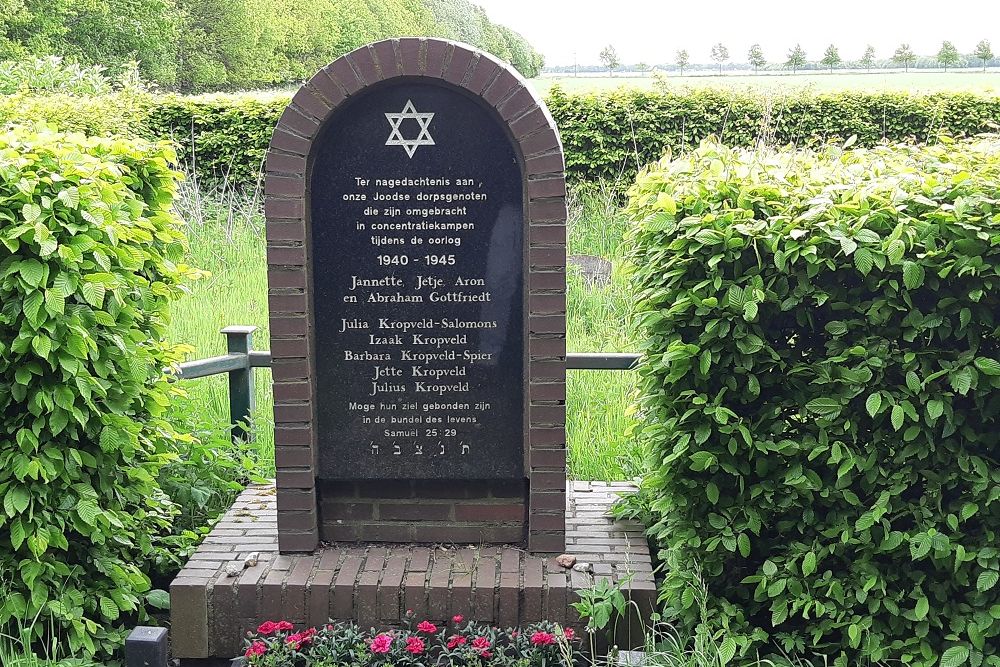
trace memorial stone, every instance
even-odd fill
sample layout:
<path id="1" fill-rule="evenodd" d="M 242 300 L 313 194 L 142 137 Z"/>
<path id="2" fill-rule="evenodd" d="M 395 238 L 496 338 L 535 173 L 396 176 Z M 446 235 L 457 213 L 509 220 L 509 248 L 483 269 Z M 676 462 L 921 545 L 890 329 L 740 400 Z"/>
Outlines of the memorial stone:
<path id="1" fill-rule="evenodd" d="M 441 623 L 459 613 L 470 621 L 514 628 L 545 620 L 584 630 L 574 605 L 599 576 L 629 593 L 629 619 L 617 624 L 623 648 L 642 641 L 656 604 L 653 568 L 641 525 L 613 520 L 609 508 L 629 484 L 577 481 L 567 488 L 565 439 L 566 211 L 563 155 L 553 121 L 528 84 L 505 64 L 466 45 L 435 39 L 403 38 L 365 46 L 331 63 L 297 91 L 275 130 L 266 160 L 265 201 L 275 432 L 276 482 L 245 489 L 170 584 L 172 655 L 184 664 L 215 664 L 245 650 L 246 634 L 267 620 L 286 620 L 301 629 L 337 619 L 368 628 L 397 627 L 414 616 Z M 584 571 L 569 569 L 553 556 L 566 550 Z"/>
<path id="2" fill-rule="evenodd" d="M 563 548 L 565 497 L 565 188 L 562 151 L 552 119 L 529 85 L 507 65 L 471 47 L 443 40 L 414 38 L 380 42 L 352 52 L 324 69 L 298 91 L 276 128 L 267 157 L 266 196 L 271 344 L 274 373 L 279 544 L 283 551 L 309 551 L 321 541 L 524 543 L 534 551 L 555 552 Z"/>

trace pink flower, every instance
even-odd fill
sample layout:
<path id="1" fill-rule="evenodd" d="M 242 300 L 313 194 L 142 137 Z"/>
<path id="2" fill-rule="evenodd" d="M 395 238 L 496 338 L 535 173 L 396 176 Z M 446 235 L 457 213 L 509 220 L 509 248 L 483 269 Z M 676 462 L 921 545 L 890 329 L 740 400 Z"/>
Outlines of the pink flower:
<path id="1" fill-rule="evenodd" d="M 275 624 L 275 629 L 279 632 L 290 631 L 294 629 L 293 624 L 287 621 L 280 621 Z"/>
<path id="2" fill-rule="evenodd" d="M 490 643 L 488 639 L 484 637 L 476 637 L 472 643 L 472 648 L 476 650 L 482 654 L 490 648 Z"/>
<path id="3" fill-rule="evenodd" d="M 463 616 L 459 614 L 452 617 L 452 622 L 457 625 L 463 622 L 464 618 Z"/>
<path id="4" fill-rule="evenodd" d="M 575 637 L 575 632 L 572 628 L 566 627 L 568 628 L 563 628 L 563 635 L 567 641 L 572 641 Z"/>
<path id="5" fill-rule="evenodd" d="M 425 643 L 420 637 L 412 636 L 407 639 L 405 650 L 414 655 L 419 655 L 423 653 L 425 649 Z"/>
<path id="6" fill-rule="evenodd" d="M 447 647 L 450 651 L 458 647 L 467 643 L 466 637 L 459 635 L 455 635 L 450 637 L 447 643 Z"/>
<path id="7" fill-rule="evenodd" d="M 533 645 L 538 646 L 547 646 L 555 643 L 555 637 L 549 633 L 541 631 L 537 631 L 532 635 L 530 640 Z"/>
<path id="8" fill-rule="evenodd" d="M 301 649 L 301 647 L 311 642 L 312 638 L 316 633 L 315 628 L 311 628 L 302 632 L 291 635 L 286 639 L 286 643 L 296 650 Z"/>
<path id="9" fill-rule="evenodd" d="M 265 643 L 260 641 L 254 641 L 247 649 L 245 653 L 245 657 L 250 657 L 264 655 L 267 651 L 267 647 Z"/>
<path id="10" fill-rule="evenodd" d="M 429 621 L 425 620 L 417 625 L 417 631 L 429 634 L 433 634 L 438 630 L 437 626 Z"/>
<path id="11" fill-rule="evenodd" d="M 385 654 L 389 652 L 393 639 L 391 635 L 383 633 L 375 636 L 372 640 L 369 647 L 372 653 L 379 654 Z"/>
<path id="12" fill-rule="evenodd" d="M 489 651 L 484 651 L 480 653 L 480 657 L 485 660 L 488 660 L 492 658 L 492 653 Z"/>
<path id="13" fill-rule="evenodd" d="M 261 635 L 267 636 L 273 634 L 277 629 L 277 624 L 272 621 L 266 621 L 259 625 L 257 631 Z"/>

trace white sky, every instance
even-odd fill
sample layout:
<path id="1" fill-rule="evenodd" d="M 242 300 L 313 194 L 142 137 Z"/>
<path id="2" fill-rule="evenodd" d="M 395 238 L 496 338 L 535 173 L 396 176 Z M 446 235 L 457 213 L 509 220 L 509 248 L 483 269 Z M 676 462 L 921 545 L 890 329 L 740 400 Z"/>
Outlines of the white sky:
<path id="1" fill-rule="evenodd" d="M 953 2 L 922 0 L 838 0 L 831 2 L 804 0 L 472 0 L 483 7 L 491 18 L 520 32 L 545 55 L 547 65 L 573 65 L 575 53 L 580 64 L 599 64 L 598 54 L 607 43 L 615 46 L 623 63 L 670 63 L 678 49 L 688 49 L 692 63 L 709 63 L 711 44 L 721 41 L 728 47 L 732 62 L 745 62 L 748 47 L 758 41 L 770 62 L 784 62 L 791 47 L 800 41 L 810 60 L 819 60 L 829 43 L 836 44 L 843 60 L 858 60 L 868 43 L 873 45 L 879 58 L 888 58 L 899 44 L 907 41 L 917 55 L 936 55 L 942 40 L 952 40 L 962 54 L 970 53 L 981 38 L 991 40 L 994 52 L 1000 51 L 1000 0 L 960 0 Z"/>

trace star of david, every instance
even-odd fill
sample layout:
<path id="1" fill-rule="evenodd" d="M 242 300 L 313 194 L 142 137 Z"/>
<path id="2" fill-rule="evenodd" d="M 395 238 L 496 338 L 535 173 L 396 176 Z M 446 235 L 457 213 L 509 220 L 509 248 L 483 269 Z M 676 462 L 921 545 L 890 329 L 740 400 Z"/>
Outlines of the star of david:
<path id="1" fill-rule="evenodd" d="M 421 113 L 417 112 L 411 100 L 407 101 L 401 113 L 384 113 L 391 126 L 391 133 L 385 144 L 387 146 L 402 146 L 410 158 L 412 158 L 418 146 L 427 145 L 432 147 L 435 143 L 429 132 L 429 125 L 435 113 Z M 414 139 L 405 139 L 401 132 L 401 123 L 407 119 L 414 119 L 419 123 L 420 129 L 418 136 Z"/>

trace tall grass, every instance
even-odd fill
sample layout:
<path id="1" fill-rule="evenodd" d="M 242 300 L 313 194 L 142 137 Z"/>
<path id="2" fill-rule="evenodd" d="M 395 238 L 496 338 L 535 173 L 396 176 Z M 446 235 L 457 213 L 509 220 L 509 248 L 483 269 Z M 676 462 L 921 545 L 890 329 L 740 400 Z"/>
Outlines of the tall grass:
<path id="1" fill-rule="evenodd" d="M 241 193 L 229 187 L 201 188 L 191 181 L 182 185 L 176 208 L 186 222 L 190 244 L 189 263 L 212 274 L 191 286 L 190 294 L 174 305 L 170 339 L 193 347 L 192 359 L 224 354 L 225 344 L 219 330 L 230 324 L 256 325 L 255 344 L 263 350 L 268 342 L 266 256 L 259 192 Z M 626 224 L 619 208 L 619 194 L 609 185 L 597 184 L 574 191 L 570 198 L 569 253 L 598 255 L 614 262 L 615 268 L 608 286 L 591 286 L 571 270 L 568 288 L 568 346 L 571 351 L 631 351 L 637 344 L 631 328 L 626 282 L 620 267 L 622 233 Z M 633 372 L 601 371 L 570 371 L 568 383 L 568 412 L 569 466 L 571 476 L 578 479 L 617 480 L 633 477 L 639 472 L 635 442 L 628 436 L 630 421 L 627 412 L 636 379 Z M 228 420 L 228 393 L 224 375 L 185 382 L 185 387 L 196 405 L 223 422 Z M 256 370 L 256 423 L 262 458 L 273 462 L 273 430 L 265 425 L 271 420 L 272 397 L 270 371 Z"/>
<path id="2" fill-rule="evenodd" d="M 102 667 L 89 659 L 74 657 L 60 638 L 60 633 L 50 620 L 47 624 L 39 619 L 40 614 L 30 618 L 19 618 L 0 626 L 0 667 Z M 0 578 L 0 599 L 8 600 L 12 594 L 9 582 Z M 44 643 L 39 637 L 49 638 Z M 7 576 L 5 572 L 0 575 Z"/>

